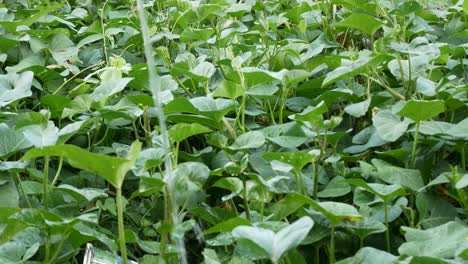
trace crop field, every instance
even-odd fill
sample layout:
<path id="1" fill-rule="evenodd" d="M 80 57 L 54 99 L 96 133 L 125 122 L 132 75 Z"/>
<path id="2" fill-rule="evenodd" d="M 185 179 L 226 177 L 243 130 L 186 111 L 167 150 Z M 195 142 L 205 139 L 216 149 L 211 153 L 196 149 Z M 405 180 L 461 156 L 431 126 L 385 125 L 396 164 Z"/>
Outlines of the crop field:
<path id="1" fill-rule="evenodd" d="M 78 263 L 161 264 L 464 264 L 468 263 L 468 0 L 77 0 L 0 0 L 0 264 Z"/>

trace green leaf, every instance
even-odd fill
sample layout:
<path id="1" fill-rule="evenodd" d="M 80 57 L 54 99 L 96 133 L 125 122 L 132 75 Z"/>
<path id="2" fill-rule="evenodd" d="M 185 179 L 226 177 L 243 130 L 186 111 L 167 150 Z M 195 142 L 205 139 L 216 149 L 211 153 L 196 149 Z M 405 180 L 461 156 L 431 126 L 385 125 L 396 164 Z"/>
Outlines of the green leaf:
<path id="1" fill-rule="evenodd" d="M 304 216 L 293 223 L 283 228 L 277 233 L 267 229 L 255 227 L 243 226 L 236 227 L 232 232 L 233 236 L 238 239 L 250 240 L 263 249 L 273 263 L 278 263 L 284 253 L 293 248 L 297 247 L 307 235 L 313 226 L 315 224 L 310 217 Z"/>
<path id="2" fill-rule="evenodd" d="M 349 105 L 344 108 L 345 112 L 357 118 L 365 115 L 367 112 L 371 102 L 371 100 L 369 97 L 367 100 L 357 103 Z"/>
<path id="3" fill-rule="evenodd" d="M 29 147 L 33 145 L 24 137 L 23 133 L 17 131 L 13 128 L 8 127 L 5 123 L 0 123 L 0 157 L 2 157 L 20 150 L 21 150 Z"/>
<path id="4" fill-rule="evenodd" d="M 213 91 L 213 96 L 216 97 L 223 97 L 231 99 L 235 99 L 240 96 L 242 96 L 243 92 L 242 86 L 234 82 L 229 81 L 225 80 L 226 81 L 221 82 L 214 92 Z"/>
<path id="5" fill-rule="evenodd" d="M 219 121 L 228 113 L 233 110 L 235 105 L 233 100 L 224 99 L 222 98 L 214 99 L 210 97 L 198 97 L 190 99 L 190 102 L 201 114 L 206 115 L 215 119 Z"/>
<path id="6" fill-rule="evenodd" d="M 215 32 L 215 30 L 211 28 L 205 28 L 201 29 L 193 28 L 185 28 L 183 32 L 180 35 L 180 40 L 184 42 L 196 41 L 203 40 L 205 43 Z"/>
<path id="7" fill-rule="evenodd" d="M 343 177 L 339 176 L 336 176 L 329 182 L 325 188 L 318 193 L 318 197 L 323 198 L 339 197 L 344 195 L 350 192 L 351 188 L 349 184 L 345 181 Z"/>
<path id="8" fill-rule="evenodd" d="M 62 184 L 55 188 L 55 189 L 64 191 L 68 193 L 74 197 L 79 201 L 85 199 L 88 201 L 92 201 L 97 198 L 104 197 L 108 197 L 108 196 L 103 189 L 91 188 L 83 188 L 79 189 L 73 186 L 66 184 Z"/>
<path id="9" fill-rule="evenodd" d="M 289 116 L 290 119 L 297 120 L 306 121 L 312 124 L 315 124 L 323 122 L 323 119 L 322 114 L 328 112 L 328 108 L 324 101 L 320 101 L 315 107 L 313 106 L 309 106 L 300 113 Z"/>
<path id="10" fill-rule="evenodd" d="M 139 141 L 135 141 L 132 145 L 128 154 L 127 158 L 113 157 L 89 152 L 73 145 L 66 145 L 48 146 L 41 148 L 32 149 L 25 153 L 21 160 L 26 160 L 43 156 L 59 156 L 67 158 L 70 164 L 74 167 L 93 172 L 102 177 L 116 188 L 121 188 L 125 175 L 132 167 L 141 148 L 141 144 Z"/>
<path id="11" fill-rule="evenodd" d="M 342 27 L 356 29 L 368 34 L 368 35 L 372 35 L 381 27 L 383 23 L 381 21 L 370 15 L 362 13 L 352 13 L 351 15 L 347 17 L 343 20 L 339 22 L 334 25 L 336 27 Z"/>
<path id="12" fill-rule="evenodd" d="M 361 131 L 353 137 L 352 142 L 355 145 L 345 148 L 344 151 L 346 153 L 353 153 L 351 154 L 363 152 L 370 148 L 380 146 L 385 144 L 389 142 L 385 140 L 381 138 L 381 137 L 374 126 L 369 126 Z"/>
<path id="13" fill-rule="evenodd" d="M 372 164 L 376 167 L 377 171 L 377 177 L 388 183 L 393 184 L 398 184 L 402 186 L 410 189 L 414 191 L 417 191 L 424 186 L 421 174 L 419 170 L 407 169 L 393 166 L 383 161 L 377 159 L 373 159 Z"/>
<path id="14" fill-rule="evenodd" d="M 239 226 L 247 226 L 251 225 L 249 221 L 244 218 L 240 217 L 234 217 L 236 218 L 231 218 L 212 227 L 204 231 L 204 235 L 213 234 L 213 233 L 230 232 L 235 228 Z"/>
<path id="15" fill-rule="evenodd" d="M 408 101 L 398 113 L 398 115 L 410 118 L 411 119 L 416 122 L 428 120 L 432 118 L 437 116 L 445 111 L 445 105 L 444 101 L 440 100 L 427 101 L 419 100 L 412 100 Z"/>
<path id="16" fill-rule="evenodd" d="M 31 87 L 34 75 L 34 73 L 30 71 L 26 71 L 19 74 L 12 73 L 5 75 L 0 75 L 0 108 L 1 108 L 21 98 L 32 96 Z"/>
<path id="17" fill-rule="evenodd" d="M 62 4 L 56 3 L 55 3 L 48 6 L 42 6 L 42 8 L 37 9 L 38 11 L 34 14 L 26 18 L 19 21 L 9 22 L 5 21 L 1 21 L 0 24 L 6 27 L 11 33 L 16 33 L 17 31 L 16 30 L 18 26 L 30 26 L 43 16 L 58 9 L 62 7 Z"/>
<path id="18" fill-rule="evenodd" d="M 434 82 L 423 77 L 418 77 L 416 81 L 416 86 L 418 90 L 418 92 L 426 96 L 432 96 L 436 95 L 436 86 Z"/>
<path id="19" fill-rule="evenodd" d="M 321 213 L 330 221 L 333 226 L 344 220 L 355 221 L 359 221 L 363 218 L 356 209 L 352 206 L 348 204 L 336 202 L 317 202 L 310 198 L 301 194 L 295 193 L 287 195 L 293 200 L 307 204 L 311 206 L 316 210 Z"/>
<path id="20" fill-rule="evenodd" d="M 4 172 L 0 172 L 0 207 L 19 207 L 19 196 L 15 183 L 13 179 L 8 173 Z"/>
<path id="21" fill-rule="evenodd" d="M 244 77 L 247 87 L 253 87 L 257 85 L 268 83 L 270 83 L 274 81 L 278 81 L 283 79 L 283 75 L 282 73 L 269 71 L 263 69 L 252 67 L 246 67 L 241 69 L 241 71 L 244 76 Z"/>
<path id="22" fill-rule="evenodd" d="M 378 133 L 381 138 L 387 141 L 393 142 L 400 138 L 407 130 L 408 126 L 413 122 L 408 119 L 400 120 L 402 119 L 388 110 L 381 110 L 374 116 L 372 120 L 375 127 Z"/>
<path id="23" fill-rule="evenodd" d="M 294 167 L 294 169 L 298 174 L 302 168 L 308 164 L 313 162 L 315 158 L 315 155 L 313 154 L 302 152 L 267 152 L 262 155 L 263 159 L 264 158 L 272 160 L 276 160 L 289 164 Z"/>
<path id="24" fill-rule="evenodd" d="M 229 148 L 233 150 L 240 150 L 254 148 L 258 148 L 262 146 L 265 142 L 265 137 L 262 132 L 258 131 L 249 131 L 237 137 L 235 141 Z"/>
<path id="25" fill-rule="evenodd" d="M 445 224 L 432 228 L 424 230 L 415 229 L 407 227 L 402 227 L 405 234 L 406 242 L 401 245 L 398 249 L 398 251 L 401 255 L 418 256 L 426 256 L 444 258 L 455 258 L 455 253 L 459 246 L 463 244 L 468 236 L 468 227 L 460 223 L 451 221 Z"/>
<path id="26" fill-rule="evenodd" d="M 360 51 L 358 59 L 354 61 L 346 60 L 342 59 L 341 66 L 332 71 L 328 73 L 323 81 L 322 86 L 325 87 L 330 85 L 338 81 L 343 80 L 356 75 L 367 73 L 369 68 L 375 68 L 380 65 L 388 59 L 388 55 L 374 55 L 367 51 Z"/>
<path id="27" fill-rule="evenodd" d="M 347 182 L 356 186 L 358 186 L 376 195 L 380 198 L 385 202 L 389 202 L 392 199 L 399 196 L 404 196 L 405 194 L 405 190 L 399 185 L 398 184 L 388 185 L 376 183 L 366 183 L 364 180 L 360 179 L 348 179 Z"/>
<path id="28" fill-rule="evenodd" d="M 55 145 L 59 137 L 59 131 L 52 121 L 49 121 L 46 127 L 39 125 L 26 126 L 20 129 L 28 140 L 32 144 L 36 147 L 41 147 Z"/>
<path id="29" fill-rule="evenodd" d="M 210 170 L 207 166 L 202 163 L 198 162 L 186 162 L 184 163 L 178 164 L 174 172 L 176 196 L 180 201 L 184 201 L 189 198 L 195 193 L 203 189 L 203 187 L 210 174 Z"/>
<path id="30" fill-rule="evenodd" d="M 450 128 L 446 131 L 446 134 L 458 138 L 468 138 L 468 118 L 465 118 L 465 119 Z"/>
<path id="31" fill-rule="evenodd" d="M 180 142 L 192 136 L 211 132 L 212 130 L 208 128 L 197 123 L 193 123 L 189 124 L 185 123 L 179 123 L 169 128 L 168 132 L 172 140 L 177 141 L 175 142 Z"/>
<path id="32" fill-rule="evenodd" d="M 133 78 L 121 78 L 117 79 L 111 79 L 103 82 L 97 87 L 95 89 L 91 94 L 91 96 L 95 102 L 97 102 L 105 100 L 109 97 L 123 90 L 127 85 Z"/>
<path id="33" fill-rule="evenodd" d="M 382 264 L 393 264 L 397 261 L 397 257 L 389 253 L 370 247 L 364 247 L 357 252 L 354 256 L 337 262 L 337 264 L 373 264 L 377 263 Z"/>

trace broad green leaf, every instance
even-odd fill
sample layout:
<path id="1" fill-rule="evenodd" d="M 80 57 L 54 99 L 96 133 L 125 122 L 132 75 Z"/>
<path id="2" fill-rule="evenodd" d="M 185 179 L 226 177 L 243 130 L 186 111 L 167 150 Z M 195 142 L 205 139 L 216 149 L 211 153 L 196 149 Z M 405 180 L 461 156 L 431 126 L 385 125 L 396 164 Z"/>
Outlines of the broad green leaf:
<path id="1" fill-rule="evenodd" d="M 400 138 L 407 130 L 408 126 L 413 122 L 408 119 L 401 120 L 401 118 L 388 110 L 381 110 L 374 116 L 372 120 L 375 127 L 378 133 L 381 138 L 387 141 L 393 142 Z"/>
<path id="2" fill-rule="evenodd" d="M 169 135 L 171 139 L 177 142 L 180 142 L 190 137 L 198 134 L 202 134 L 211 132 L 212 130 L 208 128 L 197 123 L 193 123 L 189 124 L 185 123 L 178 123 L 170 128 L 168 131 Z"/>
<path id="3" fill-rule="evenodd" d="M 68 193 L 79 201 L 85 199 L 88 201 L 92 201 L 97 198 L 103 197 L 107 197 L 108 196 L 105 192 L 104 190 L 95 188 L 83 188 L 79 189 L 73 186 L 66 184 L 62 184 L 55 188 L 56 189 L 64 191 Z"/>
<path id="4" fill-rule="evenodd" d="M 298 246 L 307 235 L 313 226 L 315 224 L 310 217 L 304 216 L 293 223 L 287 226 L 276 233 L 270 230 L 256 227 L 242 226 L 236 227 L 232 232 L 233 236 L 238 239 L 250 240 L 263 249 L 267 254 L 273 263 L 277 263 L 287 251 Z"/>
<path id="5" fill-rule="evenodd" d="M 241 71 L 244 76 L 244 77 L 247 87 L 253 87 L 257 85 L 268 83 L 270 83 L 274 81 L 279 81 L 283 79 L 283 73 L 277 72 L 268 71 L 263 69 L 252 67 L 246 67 L 241 69 Z"/>
<path id="6" fill-rule="evenodd" d="M 349 153 L 353 154 L 363 152 L 370 148 L 384 145 L 385 144 L 389 142 L 383 139 L 382 139 L 375 127 L 376 126 L 369 126 L 361 131 L 353 137 L 352 142 L 355 145 L 345 148 L 344 151 L 345 153 Z"/>
<path id="7" fill-rule="evenodd" d="M 325 87 L 330 85 L 338 81 L 346 79 L 350 77 L 364 73 L 368 73 L 367 72 L 369 68 L 374 68 L 381 64 L 389 58 L 385 55 L 374 55 L 367 51 L 361 51 L 358 59 L 354 61 L 346 60 L 342 59 L 341 66 L 332 71 L 328 73 L 323 81 L 322 86 Z"/>
<path id="8" fill-rule="evenodd" d="M 19 196 L 15 182 L 11 176 L 6 172 L 0 172 L 0 207 L 19 207 Z"/>
<path id="9" fill-rule="evenodd" d="M 158 193 L 163 189 L 164 185 L 164 183 L 162 179 L 142 176 L 138 178 L 140 179 L 140 180 L 138 192 L 137 194 L 143 196 L 150 196 Z"/>
<path id="10" fill-rule="evenodd" d="M 463 5 L 463 9 L 465 14 L 468 15 L 468 0 L 464 0 Z"/>
<path id="11" fill-rule="evenodd" d="M 279 89 L 280 88 L 276 85 L 270 84 L 264 84 L 262 85 L 257 85 L 250 88 L 245 91 L 246 94 L 254 96 L 263 97 L 267 98 L 273 96 Z"/>
<path id="12" fill-rule="evenodd" d="M 357 118 L 362 116 L 366 114 L 370 105 L 371 101 L 371 100 L 369 97 L 367 100 L 357 103 L 346 106 L 344 109 L 347 113 Z"/>
<path id="13" fill-rule="evenodd" d="M 336 176 L 329 182 L 325 188 L 318 193 L 318 197 L 323 198 L 339 197 L 344 195 L 350 192 L 352 190 L 351 189 L 350 185 L 346 182 L 344 178 L 340 176 Z"/>
<path id="14" fill-rule="evenodd" d="M 191 71 L 192 75 L 190 76 L 200 82 L 206 81 L 214 74 L 216 70 L 213 64 L 212 64 L 208 62 L 202 62 L 196 66 Z"/>
<path id="15" fill-rule="evenodd" d="M 62 4 L 58 3 L 54 3 L 49 6 L 44 6 L 41 8 L 37 9 L 37 12 L 36 12 L 32 15 L 24 19 L 17 21 L 12 22 L 14 21 L 9 22 L 5 21 L 0 22 L 0 24 L 6 27 L 11 33 L 15 33 L 17 29 L 17 27 L 22 26 L 30 26 L 38 20 L 45 15 L 58 9 L 62 7 Z"/>
<path id="16" fill-rule="evenodd" d="M 229 81 L 225 80 L 219 85 L 213 93 L 214 98 L 215 97 L 222 97 L 231 99 L 235 99 L 240 96 L 242 96 L 243 92 L 242 86 L 234 82 Z"/>
<path id="17" fill-rule="evenodd" d="M 184 42 L 197 41 L 201 40 L 206 42 L 215 32 L 215 30 L 211 28 L 195 29 L 197 28 L 186 28 L 180 35 L 180 40 Z"/>
<path id="18" fill-rule="evenodd" d="M 59 131 L 52 121 L 49 121 L 46 128 L 39 125 L 26 126 L 21 129 L 24 135 L 31 144 L 38 148 L 48 146 L 55 145 L 59 137 Z"/>
<path id="19" fill-rule="evenodd" d="M 106 81 L 102 83 L 97 87 L 95 89 L 91 94 L 91 96 L 95 102 L 97 102 L 105 100 L 109 97 L 123 90 L 127 85 L 133 78 L 121 78 L 119 79 L 113 79 Z"/>
<path id="20" fill-rule="evenodd" d="M 30 71 L 26 71 L 19 74 L 12 73 L 5 75 L 0 75 L 0 108 L 1 108 L 21 98 L 32 96 L 31 87 L 34 75 L 34 73 Z"/>
<path id="21" fill-rule="evenodd" d="M 33 145 L 24 137 L 23 133 L 17 131 L 13 128 L 8 127 L 5 123 L 0 123 L 0 157 L 2 157 L 20 150 L 21 150 L 29 147 Z"/>
<path id="22" fill-rule="evenodd" d="M 445 111 L 445 103 L 440 100 L 427 101 L 417 100 L 408 101 L 398 113 L 398 115 L 410 118 L 411 119 L 416 122 L 428 120 L 432 118 L 437 116 Z"/>
<path id="23" fill-rule="evenodd" d="M 458 138 L 468 138 L 468 118 L 466 118 L 457 124 L 449 128 L 445 133 L 449 135 Z"/>
<path id="24" fill-rule="evenodd" d="M 403 4 L 397 5 L 399 6 L 390 13 L 394 14 L 392 13 L 397 14 L 401 16 L 409 15 L 409 14 L 421 9 L 421 5 L 416 1 L 415 0 L 411 0 L 409 1 L 405 1 L 401 3 Z"/>
<path id="25" fill-rule="evenodd" d="M 267 152 L 262 155 L 263 159 L 264 158 L 272 160 L 276 160 L 289 164 L 294 167 L 294 169 L 298 174 L 302 168 L 308 164 L 313 162 L 315 158 L 315 155 L 313 154 L 302 152 Z"/>
<path id="26" fill-rule="evenodd" d="M 230 232 L 235 228 L 239 226 L 247 226 L 251 225 L 249 221 L 244 218 L 240 217 L 236 217 L 227 220 L 216 225 L 210 228 L 205 231 L 204 232 L 205 235 L 216 233 L 225 232 Z"/>
<path id="27" fill-rule="evenodd" d="M 440 199 L 440 196 L 437 194 L 432 194 L 429 192 L 418 192 L 416 198 L 416 207 L 420 216 L 420 226 L 423 228 L 430 228 L 444 224 L 456 218 L 457 216 L 457 210 L 450 202 L 445 199 Z"/>
<path id="28" fill-rule="evenodd" d="M 300 126 L 295 122 L 291 122 L 289 123 L 277 125 L 273 125 L 266 127 L 262 130 L 266 138 L 279 146 L 287 148 L 292 147 L 297 147 L 305 143 L 308 139 L 308 137 L 301 126 Z"/>
<path id="29" fill-rule="evenodd" d="M 156 167 L 160 165 L 164 162 L 164 156 L 165 152 L 163 149 L 159 148 L 148 148 L 146 149 L 145 149 L 139 153 L 133 168 L 132 169 L 133 172 L 138 176 L 148 176 L 150 175 L 146 172 L 150 169 Z"/>
<path id="30" fill-rule="evenodd" d="M 205 248 L 202 253 L 204 258 L 204 263 L 207 264 L 221 264 L 221 263 L 217 255 L 215 250 L 207 248 Z"/>
<path id="31" fill-rule="evenodd" d="M 402 227 L 405 236 L 406 242 L 401 245 L 398 249 L 398 251 L 401 255 L 418 256 L 426 256 L 444 258 L 455 258 L 455 253 L 459 246 L 466 241 L 466 237 L 468 237 L 468 227 L 460 223 L 451 221 L 440 226 L 424 230 L 415 229 L 407 227 Z"/>
<path id="32" fill-rule="evenodd" d="M 426 96 L 432 96 L 436 95 L 436 86 L 434 82 L 423 77 L 418 77 L 416 81 L 416 86 L 418 90 L 418 92 Z"/>
<path id="33" fill-rule="evenodd" d="M 386 226 L 382 223 L 379 221 L 375 220 L 371 218 L 365 218 L 361 221 L 349 221 L 343 222 L 339 224 L 340 227 L 344 227 L 352 229 L 355 234 L 362 239 L 363 239 L 372 234 L 381 233 L 385 231 L 386 230 Z"/>
<path id="34" fill-rule="evenodd" d="M 399 167 L 393 166 L 383 161 L 377 159 L 373 159 L 372 164 L 376 167 L 377 171 L 377 177 L 388 183 L 393 184 L 397 184 L 410 189 L 414 191 L 417 191 L 424 186 L 421 174 L 419 170 L 401 168 Z"/>
<path id="35" fill-rule="evenodd" d="M 262 132 L 258 131 L 249 131 L 237 137 L 235 141 L 229 148 L 233 150 L 238 150 L 254 148 L 258 148 L 262 146 L 265 142 L 265 137 Z"/>
<path id="36" fill-rule="evenodd" d="M 356 186 L 358 186 L 376 195 L 381 198 L 384 202 L 388 202 L 395 197 L 401 196 L 405 195 L 405 191 L 400 185 L 396 184 L 388 185 L 376 183 L 368 183 L 361 179 L 348 179 L 347 182 Z"/>
<path id="37" fill-rule="evenodd" d="M 353 257 L 347 258 L 336 263 L 339 264 L 373 264 L 377 263 L 382 264 L 393 264 L 397 262 L 397 257 L 389 253 L 370 247 L 364 247 L 357 252 Z"/>
<path id="38" fill-rule="evenodd" d="M 178 164 L 176 168 L 173 173 L 174 175 L 176 196 L 181 202 L 186 200 L 184 199 L 189 199 L 195 193 L 203 189 L 205 183 L 209 176 L 210 170 L 207 166 L 202 163 L 198 162 L 187 162 Z M 165 179 L 165 180 L 167 184 L 167 180 Z"/>
<path id="39" fill-rule="evenodd" d="M 41 148 L 32 149 L 25 153 L 21 160 L 26 160 L 43 156 L 60 156 L 68 159 L 69 164 L 77 168 L 93 172 L 102 177 L 116 188 L 120 188 L 123 182 L 126 173 L 130 170 L 134 163 L 141 148 L 141 144 L 139 141 L 135 141 L 132 145 L 128 154 L 127 158 L 113 157 L 89 152 L 73 145 L 66 145 L 48 146 Z"/>
<path id="40" fill-rule="evenodd" d="M 296 193 L 287 195 L 291 197 L 290 199 L 310 205 L 314 209 L 322 214 L 330 221 L 333 226 L 344 220 L 355 221 L 359 221 L 363 218 L 355 208 L 349 204 L 336 202 L 317 202 L 310 198 L 306 196 Z"/>
<path id="41" fill-rule="evenodd" d="M 322 114 L 328 112 L 328 108 L 324 101 L 320 101 L 314 108 L 314 106 L 310 106 L 305 109 L 300 113 L 289 116 L 290 119 L 297 120 L 306 121 L 312 124 L 315 124 L 323 122 L 323 119 Z"/>
<path id="42" fill-rule="evenodd" d="M 368 35 L 372 35 L 381 27 L 383 23 L 381 21 L 370 15 L 362 13 L 352 13 L 352 14 L 334 25 L 336 27 L 342 27 L 356 29 L 368 34 Z"/>
<path id="43" fill-rule="evenodd" d="M 205 115 L 212 116 L 217 120 L 221 120 L 223 116 L 233 110 L 235 105 L 233 100 L 230 100 L 221 98 L 215 99 L 208 97 L 197 97 L 189 100 L 190 103 L 200 112 Z"/>

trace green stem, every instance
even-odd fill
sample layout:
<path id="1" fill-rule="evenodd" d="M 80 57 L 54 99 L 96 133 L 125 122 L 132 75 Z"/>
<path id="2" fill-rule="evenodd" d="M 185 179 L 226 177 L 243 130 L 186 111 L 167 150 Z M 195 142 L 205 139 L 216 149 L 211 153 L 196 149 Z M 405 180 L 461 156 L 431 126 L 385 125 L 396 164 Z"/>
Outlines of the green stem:
<path id="1" fill-rule="evenodd" d="M 385 232 L 386 238 L 386 248 L 387 252 L 390 252 L 390 236 L 389 229 L 388 216 L 388 212 L 387 203 L 384 203 L 384 218 L 386 229 L 386 234 Z"/>
<path id="2" fill-rule="evenodd" d="M 465 148 L 463 144 L 461 147 L 461 161 L 462 171 L 466 173 L 466 163 Z"/>
<path id="3" fill-rule="evenodd" d="M 126 246 L 125 235 L 123 215 L 124 208 L 123 207 L 123 200 L 121 187 L 117 187 L 119 188 L 116 188 L 117 210 L 118 216 L 118 226 L 119 240 L 120 246 L 121 256 L 123 260 L 123 264 L 127 264 L 128 263 L 127 256 L 127 251 Z"/>
<path id="4" fill-rule="evenodd" d="M 55 185 L 57 181 L 59 176 L 60 176 L 63 163 L 63 159 L 62 155 L 59 159 L 59 163 L 57 171 L 53 180 L 51 184 L 52 186 L 56 186 Z"/>
<path id="5" fill-rule="evenodd" d="M 248 203 L 247 189 L 245 175 L 242 176 L 243 188 L 243 201 L 245 209 L 246 216 L 247 220 L 251 221 L 250 220 L 250 209 Z"/>
<path id="6" fill-rule="evenodd" d="M 18 181 L 18 184 L 20 188 L 22 194 L 29 208 L 32 208 L 32 206 L 26 193 L 22 184 L 22 183 L 19 173 L 15 173 L 16 176 Z"/>
<path id="7" fill-rule="evenodd" d="M 415 168 L 415 163 L 416 161 L 415 156 L 417 147 L 418 139 L 419 129 L 420 125 L 420 121 L 417 121 L 416 124 L 414 135 L 414 139 L 411 156 L 411 168 Z"/>
<path id="8" fill-rule="evenodd" d="M 49 181 L 48 177 L 49 173 L 49 155 L 45 156 L 44 164 L 44 168 L 43 175 L 44 173 L 43 184 L 43 202 L 45 210 L 48 210 L 48 205 L 49 187 Z"/>
<path id="9" fill-rule="evenodd" d="M 330 248 L 329 259 L 329 263 L 331 264 L 335 263 L 335 226 L 333 223 L 331 226 L 331 233 Z"/>

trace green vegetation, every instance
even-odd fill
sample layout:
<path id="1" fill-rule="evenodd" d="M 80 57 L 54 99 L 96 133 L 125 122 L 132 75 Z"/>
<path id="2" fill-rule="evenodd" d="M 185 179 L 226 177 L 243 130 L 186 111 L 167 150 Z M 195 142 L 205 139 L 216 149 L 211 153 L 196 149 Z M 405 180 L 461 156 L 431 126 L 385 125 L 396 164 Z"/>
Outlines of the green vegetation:
<path id="1" fill-rule="evenodd" d="M 81 263 L 87 242 L 117 257 L 142 264 L 163 263 L 247 264 L 254 263 L 293 264 L 312 263 L 367 264 L 406 263 L 468 263 L 468 175 L 467 171 L 468 135 L 468 1 L 458 0 L 264 0 L 200 0 L 128 0 L 84 1 L 5 0 L 0 2 L 0 263 Z"/>

